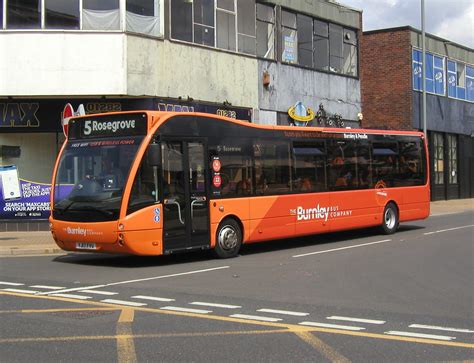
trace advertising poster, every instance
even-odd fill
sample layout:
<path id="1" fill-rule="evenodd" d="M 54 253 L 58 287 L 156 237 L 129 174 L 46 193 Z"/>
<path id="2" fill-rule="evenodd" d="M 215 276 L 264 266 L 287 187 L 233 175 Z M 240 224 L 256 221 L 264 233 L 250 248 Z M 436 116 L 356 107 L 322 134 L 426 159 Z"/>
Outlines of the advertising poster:
<path id="1" fill-rule="evenodd" d="M 36 183 L 16 178 L 17 183 L 8 169 L 6 177 L 4 167 L 0 167 L 1 178 L 0 189 L 0 219 L 14 219 L 18 220 L 23 219 L 48 219 L 50 214 L 50 194 L 51 184 Z M 15 167 L 15 174 L 17 175 Z"/>

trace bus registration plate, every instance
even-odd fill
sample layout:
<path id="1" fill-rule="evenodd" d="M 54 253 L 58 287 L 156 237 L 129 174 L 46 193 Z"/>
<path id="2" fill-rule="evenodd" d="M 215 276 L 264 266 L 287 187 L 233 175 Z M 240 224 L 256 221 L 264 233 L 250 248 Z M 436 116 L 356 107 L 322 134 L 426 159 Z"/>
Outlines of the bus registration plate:
<path id="1" fill-rule="evenodd" d="M 97 248 L 95 243 L 91 243 L 77 242 L 76 244 L 76 248 L 79 249 L 96 250 Z"/>

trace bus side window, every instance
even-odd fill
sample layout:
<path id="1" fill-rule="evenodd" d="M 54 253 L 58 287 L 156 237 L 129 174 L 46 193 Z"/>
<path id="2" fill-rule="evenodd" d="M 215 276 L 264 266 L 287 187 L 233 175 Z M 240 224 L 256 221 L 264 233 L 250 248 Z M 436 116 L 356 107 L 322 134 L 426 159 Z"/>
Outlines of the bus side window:
<path id="1" fill-rule="evenodd" d="M 400 171 L 398 177 L 399 185 L 404 186 L 423 185 L 424 181 L 422 158 L 423 150 L 419 141 L 413 142 L 399 142 L 400 154 Z"/>
<path id="2" fill-rule="evenodd" d="M 392 187 L 396 185 L 395 180 L 398 173 L 398 148 L 397 143 L 388 141 L 388 142 L 373 142 L 372 159 L 372 167 L 374 175 L 373 176 L 375 184 L 382 182 L 388 187 Z"/>
<path id="3" fill-rule="evenodd" d="M 256 195 L 270 195 L 287 194 L 291 192 L 293 187 L 292 162 L 290 155 L 290 143 L 285 141 L 278 141 L 256 140 L 254 146 L 255 167 L 256 185 Z"/>
<path id="4" fill-rule="evenodd" d="M 338 141 L 329 142 L 328 149 L 329 189 L 332 190 L 346 190 L 358 188 L 358 184 L 357 163 L 356 142 Z"/>
<path id="5" fill-rule="evenodd" d="M 216 152 L 211 156 L 210 163 L 210 169 L 212 170 L 213 157 L 217 157 L 221 165 L 220 174 L 222 182 L 220 188 L 220 195 L 223 197 L 241 197 L 248 196 L 253 194 L 252 184 L 253 168 L 252 169 L 251 150 L 249 140 L 242 138 L 222 138 L 216 146 Z"/>
<path id="6" fill-rule="evenodd" d="M 325 155 L 325 146 L 324 141 L 304 142 L 295 142 L 293 144 L 294 163 L 295 167 L 294 192 L 300 193 L 326 191 Z"/>

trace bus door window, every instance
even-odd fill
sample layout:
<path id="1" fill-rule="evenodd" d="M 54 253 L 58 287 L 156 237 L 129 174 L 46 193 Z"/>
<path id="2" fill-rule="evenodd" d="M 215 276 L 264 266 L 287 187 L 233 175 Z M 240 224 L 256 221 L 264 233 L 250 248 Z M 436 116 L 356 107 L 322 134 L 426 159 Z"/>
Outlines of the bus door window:
<path id="1" fill-rule="evenodd" d="M 270 141 L 262 140 L 256 140 L 254 146 L 256 186 L 256 195 L 266 195 L 285 194 L 290 193 L 293 189 L 293 176 L 292 165 L 289 142 L 279 142 L 274 140 Z"/>
<path id="2" fill-rule="evenodd" d="M 171 230 L 173 226 L 178 227 L 185 224 L 185 184 L 183 164 L 183 151 L 181 142 L 164 142 L 162 145 L 162 161 L 163 195 L 165 207 L 168 214 L 173 222 L 169 226 Z"/>
<path id="3" fill-rule="evenodd" d="M 314 192 L 326 190 L 326 181 L 325 158 L 326 154 L 324 141 L 318 141 L 314 142 L 294 142 L 293 147 L 295 171 L 294 188 L 294 192 Z"/>
<path id="4" fill-rule="evenodd" d="M 396 142 L 387 141 L 387 142 L 373 142 L 372 166 L 375 184 L 384 185 L 388 187 L 393 187 L 395 177 L 398 172 L 398 147 Z"/>
<path id="5" fill-rule="evenodd" d="M 203 143 L 199 142 L 187 142 L 189 165 L 189 178 L 190 204 L 192 231 L 194 233 L 205 233 L 208 229 L 208 212 L 206 194 L 205 175 L 205 149 Z"/>

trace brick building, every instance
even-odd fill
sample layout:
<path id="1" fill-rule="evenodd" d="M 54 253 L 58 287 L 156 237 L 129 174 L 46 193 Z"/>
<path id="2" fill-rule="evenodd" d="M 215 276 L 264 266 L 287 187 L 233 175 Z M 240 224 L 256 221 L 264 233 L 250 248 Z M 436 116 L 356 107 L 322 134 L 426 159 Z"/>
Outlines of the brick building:
<path id="1" fill-rule="evenodd" d="M 427 127 L 430 156 L 431 191 L 433 200 L 464 198 L 474 198 L 474 49 L 428 34 L 426 36 L 426 57 L 423 63 L 421 32 L 410 27 L 395 28 L 364 32 L 361 42 L 361 59 L 360 68 L 362 108 L 363 116 L 362 127 L 369 128 L 411 130 L 423 130 L 422 117 L 422 71 L 425 70 L 427 99 Z"/>

